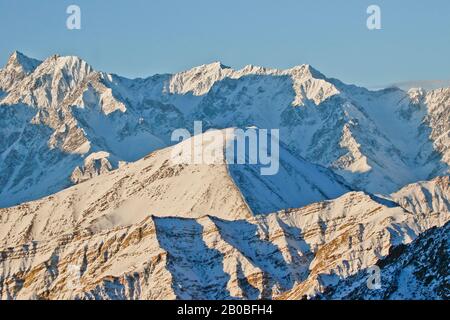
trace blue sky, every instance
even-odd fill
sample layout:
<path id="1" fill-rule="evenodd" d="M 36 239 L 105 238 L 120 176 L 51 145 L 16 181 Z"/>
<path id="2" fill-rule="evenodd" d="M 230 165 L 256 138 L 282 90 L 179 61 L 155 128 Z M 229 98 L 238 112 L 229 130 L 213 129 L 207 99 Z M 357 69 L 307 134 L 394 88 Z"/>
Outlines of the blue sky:
<path id="1" fill-rule="evenodd" d="M 308 0 L 228 0 L 224 1 L 212 0 L 39 0 L 0 0 L 0 64 L 4 64 L 10 53 L 16 49 L 30 56 L 42 59 L 55 53 L 63 55 L 79 55 L 97 69 L 130 77 L 143 77 L 158 73 L 174 72 L 184 70 L 194 66 L 219 60 L 232 67 L 239 68 L 247 64 L 284 68 L 308 62 L 325 75 L 338 78 L 346 82 L 372 87 L 399 82 L 422 80 L 450 80 L 450 1 L 446 0 Z M 371 4 L 380 5 L 382 12 L 382 30 L 370 31 L 366 28 L 366 9 Z M 82 11 L 82 29 L 69 31 L 66 27 L 66 9 L 69 4 L 78 4 Z"/>

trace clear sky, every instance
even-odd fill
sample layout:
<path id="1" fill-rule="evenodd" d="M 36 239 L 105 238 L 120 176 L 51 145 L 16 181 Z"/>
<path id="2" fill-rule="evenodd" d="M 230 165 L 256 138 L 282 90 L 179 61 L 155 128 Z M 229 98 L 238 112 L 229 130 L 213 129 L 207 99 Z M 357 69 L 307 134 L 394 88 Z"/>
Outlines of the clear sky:
<path id="1" fill-rule="evenodd" d="M 158 73 L 176 72 L 198 65 L 219 60 L 236 69 L 249 64 L 285 68 L 304 63 L 310 64 L 329 77 L 336 77 L 346 82 L 372 87 L 400 82 L 422 80 L 450 80 L 450 0 L 221 0 L 38 0 L 0 0 L 0 64 L 4 64 L 12 51 L 18 50 L 30 56 L 42 59 L 53 54 L 81 56 L 97 69 L 130 77 L 143 77 Z M 81 30 L 67 30 L 66 25 L 66 7 L 71 4 L 80 5 L 82 16 Z M 366 26 L 367 8 L 371 3 L 381 6 L 382 30 L 369 31 Z"/>

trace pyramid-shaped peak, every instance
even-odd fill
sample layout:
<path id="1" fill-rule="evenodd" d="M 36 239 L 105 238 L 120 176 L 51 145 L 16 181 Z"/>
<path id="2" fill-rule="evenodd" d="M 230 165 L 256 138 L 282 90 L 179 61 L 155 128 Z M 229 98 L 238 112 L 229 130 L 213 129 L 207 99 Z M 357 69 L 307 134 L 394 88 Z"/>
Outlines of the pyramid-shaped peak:
<path id="1" fill-rule="evenodd" d="M 64 64 L 67 65 L 74 65 L 78 64 L 79 65 L 84 64 L 88 65 L 88 63 L 80 57 L 72 55 L 67 56 L 63 56 L 56 54 L 55 54 L 45 60 L 47 62 L 53 62 L 60 65 Z"/>
<path id="2" fill-rule="evenodd" d="M 174 74 L 171 80 L 170 89 L 172 93 L 184 94 L 190 92 L 191 92 L 195 95 L 202 95 L 208 92 L 213 85 L 227 76 L 233 73 L 234 70 L 218 61 L 211 63 L 198 66 L 186 71 Z"/>
<path id="3" fill-rule="evenodd" d="M 87 75 L 95 71 L 93 67 L 80 57 L 76 56 L 61 56 L 56 54 L 51 56 L 44 61 L 39 69 L 45 72 L 58 72 L 62 71 L 69 74 L 83 74 Z"/>
<path id="4" fill-rule="evenodd" d="M 28 57 L 21 52 L 16 50 L 10 55 L 9 60 L 14 61 L 18 61 L 16 62 L 23 60 L 30 59 L 32 58 Z"/>
<path id="5" fill-rule="evenodd" d="M 241 72 L 246 73 L 253 73 L 264 72 L 268 69 L 264 67 L 251 64 L 248 64 L 242 68 Z"/>
<path id="6" fill-rule="evenodd" d="M 310 76 L 317 79 L 325 79 L 326 77 L 319 71 L 313 67 L 309 64 L 303 64 L 295 66 L 287 71 L 293 74 L 298 74 Z"/>
<path id="7" fill-rule="evenodd" d="M 14 69 L 18 68 L 22 71 L 28 74 L 34 71 L 38 65 L 42 62 L 36 59 L 31 58 L 18 51 L 14 51 L 10 56 L 6 65 L 5 69 Z"/>

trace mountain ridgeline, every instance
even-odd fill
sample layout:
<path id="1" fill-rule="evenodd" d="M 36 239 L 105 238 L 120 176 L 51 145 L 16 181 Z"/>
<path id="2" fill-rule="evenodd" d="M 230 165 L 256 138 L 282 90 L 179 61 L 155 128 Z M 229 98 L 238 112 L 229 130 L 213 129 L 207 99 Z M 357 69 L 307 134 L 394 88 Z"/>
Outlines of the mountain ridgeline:
<path id="1" fill-rule="evenodd" d="M 41 62 L 15 52 L 0 73 L 0 89 L 3 93 L 0 103 L 0 160 L 0 206 L 5 207 L 46 196 L 79 182 L 118 167 L 120 162 L 136 161 L 151 152 L 173 144 L 170 139 L 172 131 L 181 127 L 192 131 L 193 121 L 201 121 L 209 128 L 225 129 L 230 127 L 245 128 L 251 126 L 266 129 L 280 129 L 280 141 L 291 153 L 308 161 L 328 168 L 345 179 L 355 189 L 375 193 L 389 194 L 410 183 L 448 174 L 450 159 L 449 88 L 426 92 L 419 89 L 406 92 L 395 88 L 378 91 L 371 91 L 327 78 L 307 64 L 285 70 L 280 70 L 249 66 L 237 71 L 218 63 L 200 66 L 174 75 L 157 75 L 144 79 L 127 79 L 116 75 L 95 71 L 89 64 L 77 57 L 53 56 Z"/>
<path id="2" fill-rule="evenodd" d="M 200 66 L 184 72 L 132 79 L 94 70 L 88 63 L 75 56 L 53 56 L 41 62 L 15 51 L 0 72 L 0 299 L 302 299 L 450 299 L 447 287 L 450 207 L 450 88 L 427 91 L 420 89 L 405 91 L 395 88 L 372 91 L 329 78 L 307 64 L 280 70 L 249 65 L 238 71 L 217 62 Z M 261 175 L 261 164 L 232 164 L 225 161 L 228 145 L 240 130 L 279 129 L 279 159 L 275 175 Z M 174 154 L 183 158 L 183 146 L 200 144 L 202 152 L 212 148 L 217 161 L 210 163 L 174 162 Z M 181 142 L 171 140 L 175 129 L 186 129 L 192 133 L 196 121 L 201 121 L 206 132 Z M 381 268 L 381 288 L 372 290 L 366 286 L 367 270 L 375 265 Z"/>

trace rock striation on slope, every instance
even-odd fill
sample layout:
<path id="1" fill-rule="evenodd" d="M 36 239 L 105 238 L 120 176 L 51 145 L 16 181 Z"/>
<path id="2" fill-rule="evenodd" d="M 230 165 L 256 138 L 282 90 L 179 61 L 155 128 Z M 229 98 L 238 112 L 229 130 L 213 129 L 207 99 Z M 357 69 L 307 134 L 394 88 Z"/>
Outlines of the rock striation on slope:
<path id="1" fill-rule="evenodd" d="M 367 288 L 367 275 L 363 271 L 340 282 L 336 285 L 329 288 L 326 293 L 319 297 L 323 299 L 353 299 L 376 300 L 450 300 L 449 274 L 450 256 L 450 223 L 446 223 L 442 228 L 433 228 L 422 234 L 413 242 L 407 245 L 401 245 L 391 248 L 389 255 L 375 263 L 381 269 L 379 289 L 371 290 Z"/>
<path id="2" fill-rule="evenodd" d="M 389 194 L 408 184 L 448 174 L 450 137 L 449 116 L 449 89 L 442 89 L 430 91 L 390 89 L 371 91 L 328 78 L 310 66 L 304 65 L 285 70 L 248 66 L 236 71 L 219 63 L 203 65 L 181 73 L 151 76 L 145 79 L 130 79 L 94 70 L 88 63 L 77 57 L 52 56 L 41 62 L 15 52 L 0 73 L 0 207 L 7 207 L 52 194 L 108 170 L 117 168 L 121 161 L 133 162 L 153 151 L 173 144 L 170 138 L 174 129 L 181 128 L 192 130 L 194 121 L 203 121 L 205 129 L 254 126 L 267 129 L 280 129 L 280 140 L 290 152 L 306 160 L 329 168 L 343 177 L 355 189 L 375 193 Z M 100 153 L 110 154 L 101 169 L 83 169 L 86 159 Z"/>
<path id="3" fill-rule="evenodd" d="M 128 224 L 112 223 L 99 228 L 82 221 L 67 229 L 67 220 L 73 219 L 71 210 L 64 210 L 47 232 L 34 233 L 41 217 L 31 215 L 14 222 L 13 215 L 1 214 L 0 279 L 0 295 L 2 299 L 267 299 L 299 299 L 305 296 L 314 297 L 342 279 L 352 277 L 388 255 L 393 247 L 411 242 L 424 231 L 435 226 L 440 227 L 450 219 L 449 212 L 431 212 L 420 215 L 407 211 L 393 202 L 360 192 L 350 192 L 337 199 L 315 203 L 299 209 L 284 210 L 270 214 L 230 220 L 208 215 L 195 218 L 159 217 L 150 214 L 134 215 Z M 35 219 L 35 224 L 28 225 L 28 237 L 12 238 L 13 234 L 3 232 L 16 224 L 23 223 L 27 220 Z M 121 213 L 125 218 L 130 210 Z"/>
<path id="4" fill-rule="evenodd" d="M 228 143 L 233 143 L 235 129 L 211 131 L 184 141 L 177 145 L 153 152 L 137 162 L 125 164 L 116 170 L 105 173 L 50 196 L 10 208 L 0 209 L 1 232 L 4 236 L 0 241 L 1 245 L 6 246 L 63 234 L 71 230 L 85 229 L 100 230 L 139 222 L 150 214 L 157 216 L 170 216 L 186 218 L 198 218 L 206 214 L 228 220 L 249 218 L 254 215 L 269 213 L 271 208 L 296 207 L 312 202 L 335 198 L 351 190 L 339 178 L 325 168 L 313 165 L 301 159 L 285 156 L 280 164 L 279 172 L 273 176 L 261 176 L 257 166 L 248 164 L 236 165 L 227 163 L 225 151 L 227 146 L 215 138 L 215 144 L 211 144 L 211 138 L 217 137 Z M 205 157 L 207 145 L 217 159 L 209 163 L 191 163 L 192 157 L 186 158 L 182 153 L 189 153 L 192 147 L 204 151 Z M 99 154 L 98 158 L 103 161 L 105 154 Z"/>
<path id="5" fill-rule="evenodd" d="M 81 58 L 53 56 L 40 62 L 15 51 L 0 73 L 0 246 L 0 299 L 298 299 L 306 297 L 422 298 L 428 290 L 434 290 L 431 297 L 446 298 L 444 265 L 448 256 L 448 224 L 450 211 L 449 150 L 449 89 L 403 91 L 395 88 L 371 91 L 328 78 L 308 65 L 281 70 L 250 66 L 237 71 L 216 62 L 173 75 L 158 75 L 143 79 L 129 79 L 95 70 Z M 250 128 L 280 129 L 279 169 L 274 176 L 262 176 L 260 165 L 233 165 L 224 161 L 224 154 L 237 130 Z M 199 164 L 173 160 L 183 156 L 183 145 L 199 141 L 203 150 L 211 147 L 209 139 L 224 135 L 224 144 L 214 145 L 214 162 Z M 368 292 L 363 286 L 365 270 L 376 264 L 380 265 L 387 284 L 380 292 Z M 206 129 L 218 128 L 176 145 L 170 140 L 173 130 L 181 127 L 192 131 L 194 121 L 202 121 Z M 354 291 L 342 289 L 350 283 Z"/>

